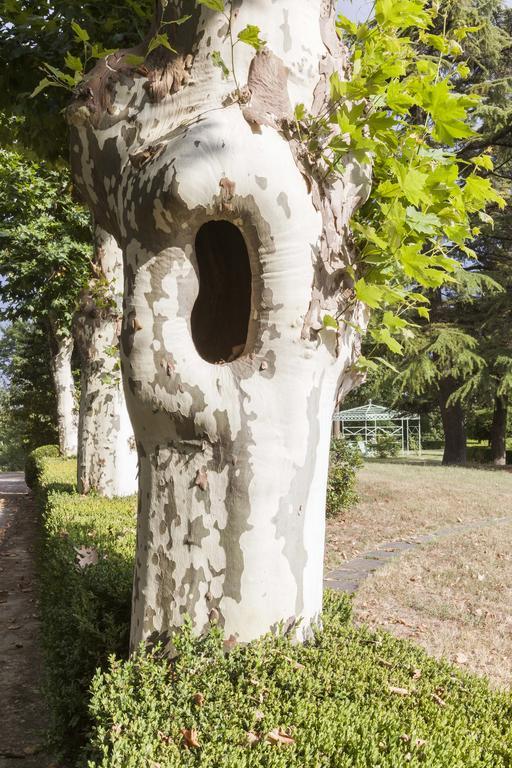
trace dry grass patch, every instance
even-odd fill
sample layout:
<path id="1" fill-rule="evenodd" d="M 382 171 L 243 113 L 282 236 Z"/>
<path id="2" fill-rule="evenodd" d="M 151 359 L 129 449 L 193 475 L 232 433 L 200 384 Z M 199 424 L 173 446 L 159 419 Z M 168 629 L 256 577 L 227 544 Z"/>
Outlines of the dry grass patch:
<path id="1" fill-rule="evenodd" d="M 365 581 L 355 597 L 354 610 L 356 621 L 389 631 L 396 636 L 414 641 L 436 658 L 444 658 L 480 675 L 486 675 L 496 687 L 512 687 L 512 523 L 506 523 L 452 537 L 411 551 L 388 564 Z"/>
<path id="2" fill-rule="evenodd" d="M 338 567 L 347 559 L 381 544 L 399 539 L 407 539 L 442 528 L 492 517 L 512 514 L 512 473 L 479 469 L 370 462 L 358 472 L 358 491 L 361 501 L 352 509 L 327 522 L 327 569 Z"/>

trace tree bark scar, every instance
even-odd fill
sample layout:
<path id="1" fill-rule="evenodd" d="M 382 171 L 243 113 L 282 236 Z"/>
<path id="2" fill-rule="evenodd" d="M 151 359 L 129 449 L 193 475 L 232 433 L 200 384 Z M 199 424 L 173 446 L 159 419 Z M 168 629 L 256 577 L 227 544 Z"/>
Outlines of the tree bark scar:
<path id="1" fill-rule="evenodd" d="M 165 148 L 165 143 L 160 143 L 155 145 L 151 145 L 135 153 L 131 153 L 129 157 L 132 164 L 137 170 L 142 167 L 151 160 L 156 158 Z"/>
<path id="2" fill-rule="evenodd" d="M 265 125 L 275 128 L 279 128 L 281 120 L 292 117 L 293 111 L 288 92 L 288 71 L 283 61 L 266 48 L 257 52 L 250 65 L 248 77 L 248 86 L 251 96 L 250 102 L 243 110 L 243 115 L 249 124 L 257 127 Z"/>
<path id="3" fill-rule="evenodd" d="M 133 82 L 134 69 L 125 63 L 126 54 L 143 55 L 145 50 L 143 44 L 129 50 L 120 50 L 99 61 L 82 82 L 78 84 L 73 93 L 72 100 L 65 115 L 70 125 L 78 126 L 90 123 L 96 128 L 100 125 L 101 120 L 104 115 L 113 113 L 113 105 L 115 84 L 124 77 Z"/>
<path id="4" fill-rule="evenodd" d="M 164 49 L 160 55 L 162 63 L 153 62 L 153 68 L 146 68 L 147 76 L 147 81 L 144 85 L 144 88 L 152 102 L 159 102 L 166 96 L 177 92 L 190 81 L 190 72 L 193 62 L 193 57 L 191 54 L 185 55 L 176 55 Z"/>
<path id="5" fill-rule="evenodd" d="M 199 487 L 201 490 L 206 491 L 208 486 L 208 481 L 207 472 L 205 468 L 203 468 L 199 470 L 198 469 L 195 481 L 195 485 Z"/>
<path id="6" fill-rule="evenodd" d="M 231 211 L 235 210 L 232 204 L 232 200 L 235 194 L 236 187 L 236 183 L 225 177 L 220 180 L 219 184 L 221 191 L 222 207 L 226 210 Z"/>

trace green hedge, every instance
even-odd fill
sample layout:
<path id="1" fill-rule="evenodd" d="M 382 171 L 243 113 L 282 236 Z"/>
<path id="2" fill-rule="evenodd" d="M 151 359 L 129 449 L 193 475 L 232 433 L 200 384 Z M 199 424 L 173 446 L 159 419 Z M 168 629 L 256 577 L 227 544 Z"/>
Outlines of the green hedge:
<path id="1" fill-rule="evenodd" d="M 492 464 L 493 462 L 491 448 L 486 446 L 467 446 L 467 462 L 484 463 Z M 507 450 L 506 455 L 506 460 L 507 464 L 512 464 L 512 450 Z"/>
<path id="2" fill-rule="evenodd" d="M 492 693 L 485 682 L 460 673 L 446 663 L 437 662 L 412 645 L 384 634 L 356 628 L 349 622 L 350 608 L 348 598 L 330 594 L 326 601 L 323 630 L 308 647 L 297 646 L 284 638 L 267 638 L 224 655 L 221 634 L 214 632 L 203 640 L 194 640 L 186 630 L 178 640 L 178 659 L 172 664 L 155 653 L 140 652 L 131 662 L 112 660 L 110 670 L 96 674 L 90 710 L 95 723 L 92 735 L 89 768 L 193 768 L 377 768 L 401 768 L 406 766 L 438 768 L 509 768 L 512 764 L 512 695 Z"/>
<path id="3" fill-rule="evenodd" d="M 34 489 L 39 478 L 39 473 L 44 462 L 44 459 L 50 457 L 58 457 L 60 453 L 58 445 L 45 445 L 37 448 L 28 455 L 25 462 L 25 480 L 28 487 Z"/>
<path id="4" fill-rule="evenodd" d="M 91 722 L 87 710 L 89 687 L 96 669 L 105 666 L 111 652 L 127 656 L 136 516 L 135 498 L 108 500 L 94 496 L 81 496 L 76 493 L 76 460 L 49 458 L 39 461 L 39 481 L 35 493 L 42 510 L 43 534 L 40 562 L 42 589 L 43 639 L 46 659 L 44 685 L 52 717 L 52 738 L 58 744 L 66 744 L 68 755 L 74 753 L 83 743 Z M 80 567 L 81 556 L 90 554 L 98 563 Z"/>
<path id="5" fill-rule="evenodd" d="M 349 598 L 327 593 L 322 630 L 307 647 L 294 645 L 286 638 L 268 638 L 225 654 L 219 630 L 197 641 L 187 628 L 175 639 L 179 654 L 173 663 L 161 658 L 157 649 L 126 660 L 135 527 L 134 499 L 109 501 L 52 490 L 69 482 L 70 463 L 48 458 L 40 475 L 40 503 L 44 503 L 43 611 L 47 670 L 46 681 L 57 734 L 67 739 L 68 756 L 64 765 L 94 768 L 377 768 L 426 767 L 433 768 L 510 768 L 512 764 L 512 694 L 491 692 L 487 683 L 434 660 L 409 643 L 351 625 Z M 80 569 L 75 559 L 81 546 L 98 552 L 97 562 Z"/>

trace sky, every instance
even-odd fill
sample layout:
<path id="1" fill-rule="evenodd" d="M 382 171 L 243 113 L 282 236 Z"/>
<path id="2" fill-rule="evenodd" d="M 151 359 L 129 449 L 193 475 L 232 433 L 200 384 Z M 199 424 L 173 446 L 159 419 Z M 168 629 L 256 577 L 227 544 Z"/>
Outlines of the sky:
<path id="1" fill-rule="evenodd" d="M 338 10 L 353 21 L 365 21 L 367 18 L 374 3 L 374 0 L 339 0 L 338 5 Z M 505 0 L 505 4 L 512 7 L 512 0 Z"/>
<path id="2" fill-rule="evenodd" d="M 374 4 L 374 0 L 341 0 L 338 4 L 338 10 L 351 20 L 356 21 L 364 21 L 367 19 L 372 7 Z"/>

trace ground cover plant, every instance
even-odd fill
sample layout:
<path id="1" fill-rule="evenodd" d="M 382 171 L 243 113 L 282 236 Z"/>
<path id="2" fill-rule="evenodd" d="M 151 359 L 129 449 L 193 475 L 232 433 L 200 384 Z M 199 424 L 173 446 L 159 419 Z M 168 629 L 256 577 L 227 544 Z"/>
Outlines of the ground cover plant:
<path id="1" fill-rule="evenodd" d="M 177 658 L 172 664 L 157 652 L 143 651 L 127 662 L 127 638 L 134 543 L 134 499 L 109 501 L 75 494 L 73 485 L 74 461 L 45 457 L 37 459 L 39 472 L 38 499 L 44 511 L 43 604 L 48 689 L 55 727 L 69 750 L 66 765 L 93 768 L 255 767 L 332 766 L 413 766 L 506 768 L 512 764 L 512 696 L 490 691 L 486 682 L 456 671 L 451 665 L 433 660 L 415 646 L 382 633 L 354 627 L 350 620 L 350 603 L 347 597 L 327 593 L 322 629 L 307 646 L 292 645 L 287 637 L 267 638 L 247 646 L 235 646 L 226 655 L 223 639 L 215 627 L 208 637 L 195 641 L 187 628 L 176 638 Z"/>
<path id="2" fill-rule="evenodd" d="M 410 644 L 351 626 L 348 598 L 331 594 L 327 595 L 323 629 L 308 646 L 294 646 L 285 638 L 269 638 L 224 654 L 221 635 L 214 632 L 203 641 L 192 640 L 186 630 L 178 640 L 178 657 L 174 664 L 144 651 L 128 663 L 113 660 L 109 671 L 95 676 L 91 709 L 95 722 L 92 741 L 94 752 L 88 764 L 90 768 L 122 768 L 202 766 L 287 766 L 337 766 L 429 766 L 457 768 L 509 766 L 512 759 L 511 695 L 491 694 L 485 682 L 455 672 L 449 665 L 436 663 Z"/>

